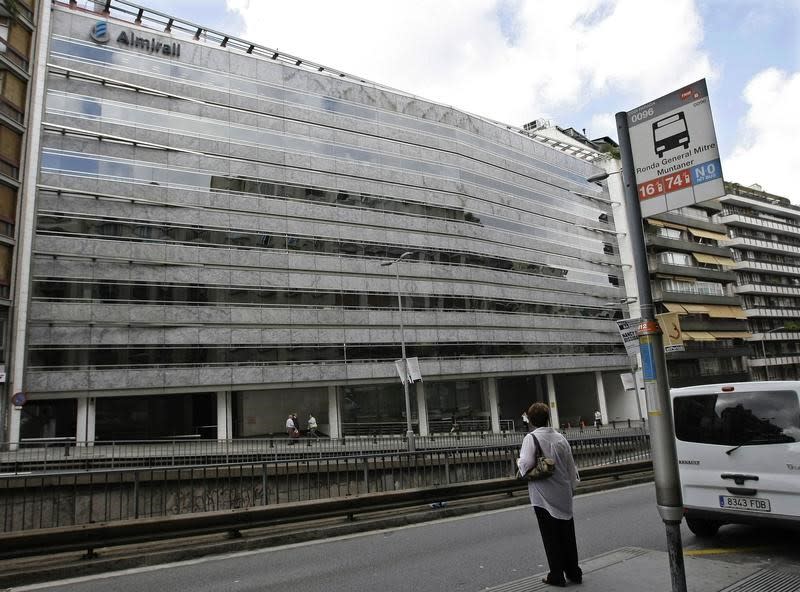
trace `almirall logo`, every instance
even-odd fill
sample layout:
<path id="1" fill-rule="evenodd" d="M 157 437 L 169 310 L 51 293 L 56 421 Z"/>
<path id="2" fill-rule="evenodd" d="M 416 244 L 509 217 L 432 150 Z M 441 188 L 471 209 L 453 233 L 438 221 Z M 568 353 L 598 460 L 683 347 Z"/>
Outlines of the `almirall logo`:
<path id="1" fill-rule="evenodd" d="M 97 21 L 90 31 L 90 35 L 93 40 L 99 43 L 107 43 L 110 39 L 110 35 L 108 31 L 107 22 L 105 21 Z"/>

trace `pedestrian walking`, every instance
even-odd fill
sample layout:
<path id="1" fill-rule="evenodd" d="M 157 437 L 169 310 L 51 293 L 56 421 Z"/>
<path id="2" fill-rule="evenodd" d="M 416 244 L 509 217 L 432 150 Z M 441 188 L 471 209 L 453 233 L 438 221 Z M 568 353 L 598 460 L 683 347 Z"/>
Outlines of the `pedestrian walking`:
<path id="1" fill-rule="evenodd" d="M 307 422 L 307 434 L 311 437 L 318 438 L 317 430 L 318 426 L 317 422 L 314 416 L 310 412 Z"/>
<path id="2" fill-rule="evenodd" d="M 547 478 L 529 481 L 528 487 L 530 500 L 535 512 L 549 566 L 549 574 L 542 580 L 547 584 L 560 587 L 566 586 L 566 579 L 574 583 L 582 583 L 582 571 L 579 566 L 573 515 L 573 498 L 579 477 L 570 445 L 564 436 L 549 426 L 550 416 L 548 404 L 535 403 L 526 411 L 534 431 L 528 433 L 523 440 L 518 463 L 520 474 L 525 476 L 537 463 L 537 440 L 540 455 L 555 461 L 555 472 Z"/>
<path id="3" fill-rule="evenodd" d="M 297 427 L 296 418 L 296 414 L 289 414 L 286 423 L 286 429 L 289 440 L 288 444 L 291 445 L 295 444 L 294 439 L 299 438 L 299 431 Z"/>

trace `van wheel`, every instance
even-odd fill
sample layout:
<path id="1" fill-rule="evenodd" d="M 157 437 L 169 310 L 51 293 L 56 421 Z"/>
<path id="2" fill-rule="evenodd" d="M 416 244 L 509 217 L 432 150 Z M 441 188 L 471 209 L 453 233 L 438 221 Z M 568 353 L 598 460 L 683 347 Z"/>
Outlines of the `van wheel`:
<path id="1" fill-rule="evenodd" d="M 721 525 L 719 522 L 704 519 L 692 518 L 687 517 L 686 520 L 689 530 L 698 537 L 703 538 L 709 538 L 716 535 Z"/>

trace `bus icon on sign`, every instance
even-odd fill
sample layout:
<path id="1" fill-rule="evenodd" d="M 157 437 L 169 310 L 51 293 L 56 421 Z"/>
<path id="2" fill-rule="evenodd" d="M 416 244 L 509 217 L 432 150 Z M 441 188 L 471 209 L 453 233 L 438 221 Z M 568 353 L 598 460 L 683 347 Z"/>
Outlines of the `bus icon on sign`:
<path id="1" fill-rule="evenodd" d="M 686 150 L 689 146 L 690 138 L 683 111 L 679 113 L 666 117 L 657 121 L 652 124 L 654 144 L 655 151 L 659 158 L 663 157 L 663 153 L 681 146 Z"/>

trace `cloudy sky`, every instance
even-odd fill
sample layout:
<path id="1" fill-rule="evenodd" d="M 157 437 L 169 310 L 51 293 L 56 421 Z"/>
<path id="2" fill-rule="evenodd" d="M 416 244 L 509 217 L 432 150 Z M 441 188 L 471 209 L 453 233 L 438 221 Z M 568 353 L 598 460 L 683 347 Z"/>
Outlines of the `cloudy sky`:
<path id="1" fill-rule="evenodd" d="M 141 4 L 251 41 L 505 123 L 517 126 L 541 117 L 562 126 L 585 130 L 588 137 L 615 136 L 614 112 L 630 109 L 700 78 L 707 78 L 725 179 L 747 185 L 758 183 L 767 191 L 788 197 L 800 205 L 800 149 L 795 145 L 800 135 L 800 0 L 296 0 L 277 2 L 265 0 L 139 0 Z"/>

